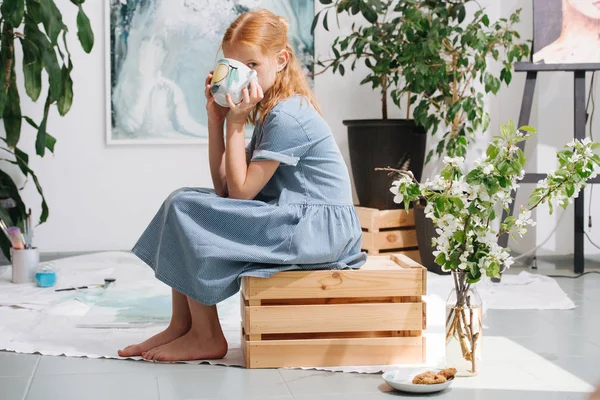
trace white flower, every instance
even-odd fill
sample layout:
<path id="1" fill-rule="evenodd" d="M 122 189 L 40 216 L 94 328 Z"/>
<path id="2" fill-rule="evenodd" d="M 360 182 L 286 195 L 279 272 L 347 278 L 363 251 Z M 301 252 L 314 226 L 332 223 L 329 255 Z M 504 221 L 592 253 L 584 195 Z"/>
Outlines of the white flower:
<path id="1" fill-rule="evenodd" d="M 400 204 L 398 203 L 402 203 L 404 199 L 403 195 L 398 193 L 398 194 L 395 195 L 393 199 L 394 202 Z"/>
<path id="2" fill-rule="evenodd" d="M 483 172 L 486 176 L 487 175 L 491 174 L 494 170 L 494 166 L 491 164 L 487 164 L 485 167 L 484 165 Z"/>
<path id="3" fill-rule="evenodd" d="M 584 146 L 586 146 L 592 143 L 591 139 L 589 137 L 585 137 L 581 142 Z"/>
<path id="4" fill-rule="evenodd" d="M 576 141 L 574 140 L 571 141 L 566 144 L 566 147 L 571 148 L 573 148 L 575 145 Z"/>
<path id="5" fill-rule="evenodd" d="M 445 156 L 443 160 L 444 164 L 452 165 L 455 166 L 459 166 L 463 164 L 464 162 L 464 158 L 462 157 L 451 157 Z"/>

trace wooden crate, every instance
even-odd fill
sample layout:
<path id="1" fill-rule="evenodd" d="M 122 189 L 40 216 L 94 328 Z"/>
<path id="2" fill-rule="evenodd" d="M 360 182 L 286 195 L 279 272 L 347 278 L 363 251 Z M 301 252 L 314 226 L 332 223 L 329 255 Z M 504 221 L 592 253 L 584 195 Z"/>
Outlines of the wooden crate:
<path id="1" fill-rule="evenodd" d="M 425 361 L 425 339 L 421 333 L 426 327 L 426 308 L 422 298 L 426 291 L 426 269 L 411 259 L 401 254 L 382 256 L 369 256 L 367 262 L 358 270 L 287 271 L 278 273 L 268 279 L 251 277 L 244 277 L 242 281 L 241 302 L 242 328 L 242 350 L 247 368 L 305 367 L 330 366 L 406 364 L 421 363 Z"/>
<path id="2" fill-rule="evenodd" d="M 369 255 L 376 255 L 382 253 L 399 253 L 405 255 L 419 263 L 421 262 L 418 247 L 413 210 L 406 211 L 402 209 L 384 210 L 355 206 L 360 223 L 363 230 L 362 247 Z"/>

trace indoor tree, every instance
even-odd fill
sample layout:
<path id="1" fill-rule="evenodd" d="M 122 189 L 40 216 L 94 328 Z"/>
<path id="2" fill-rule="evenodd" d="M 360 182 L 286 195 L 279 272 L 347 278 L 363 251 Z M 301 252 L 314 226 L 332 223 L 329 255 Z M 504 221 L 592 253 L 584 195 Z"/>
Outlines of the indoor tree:
<path id="1" fill-rule="evenodd" d="M 67 42 L 68 29 L 63 20 L 62 14 L 53 0 L 2 0 L 0 7 L 0 82 L 2 86 L 0 93 L 0 112 L 6 134 L 1 139 L 2 161 L 17 165 L 24 177 L 32 179 L 41 197 L 41 211 L 39 223 L 44 223 L 48 219 L 49 211 L 40 182 L 29 164 L 29 155 L 18 146 L 21 138 L 23 120 L 36 131 L 35 153 L 42 158 L 48 150 L 53 153 L 56 139 L 47 132 L 47 121 L 51 109 L 54 105 L 62 117 L 69 112 L 74 98 L 72 75 L 73 65 Z M 0 170 L 0 196 L 8 206 L 0 207 L 0 217 L 8 225 L 23 226 L 23 222 L 27 215 L 27 208 L 20 194 L 20 189 L 13 179 L 6 171 Z M 38 123 L 21 112 L 21 95 L 16 73 L 16 68 L 22 68 L 24 78 L 23 85 L 27 96 L 36 103 L 42 94 L 43 81 L 47 82 L 47 89 L 44 94 L 43 118 Z M 82 7 L 85 0 L 69 0 L 79 10 L 76 19 L 78 41 L 86 53 L 91 52 L 94 42 L 94 37 L 89 20 Z M 0 235 L 0 245 L 6 257 L 10 258 L 10 243 L 4 235 Z M 14 46 L 21 46 L 22 56 L 18 58 Z"/>

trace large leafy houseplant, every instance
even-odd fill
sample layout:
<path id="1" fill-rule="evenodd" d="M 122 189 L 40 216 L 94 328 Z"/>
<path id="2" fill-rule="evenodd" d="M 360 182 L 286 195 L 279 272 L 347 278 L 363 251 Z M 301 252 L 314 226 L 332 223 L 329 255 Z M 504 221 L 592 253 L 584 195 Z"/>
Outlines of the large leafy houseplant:
<path id="1" fill-rule="evenodd" d="M 439 1 L 425 0 L 401 0 L 397 4 L 394 10 L 404 16 L 400 25 L 401 50 L 396 59 L 403 78 L 403 84 L 395 88 L 391 95 L 397 100 L 404 95 L 410 96 L 409 104 L 414 105 L 413 117 L 417 123 L 433 134 L 442 129 L 441 138 L 427 156 L 428 161 L 433 154 L 464 157 L 478 130 L 487 131 L 490 119 L 485 109 L 485 94 L 497 94 L 503 82 L 508 85 L 512 79 L 513 64 L 529 56 L 530 51 L 528 43 L 520 39 L 520 35 L 514 28 L 520 20 L 521 8 L 506 18 L 492 21 L 476 0 Z M 491 59 L 502 63 L 501 71 L 497 72 L 488 66 Z M 467 6 L 475 8 L 473 14 L 468 13 Z"/>
<path id="2" fill-rule="evenodd" d="M 21 137 L 23 120 L 29 124 L 36 133 L 35 153 L 42 158 L 48 150 L 53 153 L 56 139 L 47 132 L 47 122 L 51 107 L 55 106 L 62 117 L 71 109 L 74 95 L 71 75 L 73 64 L 67 44 L 68 29 L 64 22 L 60 11 L 53 0 L 2 0 L 0 7 L 0 85 L 0 115 L 4 123 L 5 136 L 1 138 L 2 161 L 16 165 L 24 176 L 32 179 L 41 197 L 41 211 L 39 223 L 44 223 L 48 219 L 49 211 L 40 182 L 29 164 L 29 155 L 22 149 L 18 147 Z M 20 194 L 20 189 L 11 176 L 6 171 L 0 170 L 0 197 L 3 201 L 4 207 L 0 207 L 0 217 L 8 225 L 22 226 L 27 213 L 25 204 Z M 43 90 L 43 80 L 48 83 L 44 101 L 43 116 L 39 124 L 21 112 L 21 95 L 16 72 L 17 67 L 23 69 L 25 94 L 36 103 Z M 85 53 L 91 52 L 94 42 L 94 37 L 89 20 L 82 7 L 85 0 L 70 0 L 79 10 L 76 18 L 78 39 Z M 6 257 L 10 258 L 10 243 L 4 235 L 0 235 L 0 246 Z M 22 49 L 22 57 L 18 57 L 14 48 L 19 45 Z"/>
<path id="3" fill-rule="evenodd" d="M 390 182 L 389 177 L 375 171 L 375 167 L 388 165 L 397 167 L 408 166 L 419 177 L 423 166 L 426 147 L 426 132 L 409 119 L 392 119 L 388 117 L 388 98 L 396 89 L 401 80 L 401 71 L 398 58 L 402 44 L 400 27 L 402 18 L 394 13 L 397 1 L 385 0 L 319 0 L 325 7 L 316 14 L 312 26 L 313 32 L 321 20 L 324 30 L 329 30 L 334 14 L 339 26 L 339 15 L 346 14 L 357 17 L 350 34 L 336 37 L 331 46 L 331 59 L 317 60 L 317 75 L 330 70 L 344 76 L 347 70 L 354 70 L 360 60 L 367 68 L 361 84 L 369 84 L 380 93 L 381 105 L 381 119 L 357 120 L 346 120 L 342 122 L 348 127 L 348 140 L 351 166 L 359 202 L 362 206 L 382 209 L 398 207 L 386 193 Z M 397 107 L 401 104 L 394 98 Z"/>
<path id="4" fill-rule="evenodd" d="M 489 122 L 489 114 L 485 111 L 484 98 L 487 93 L 497 94 L 502 82 L 509 84 L 512 79 L 512 64 L 528 56 L 530 52 L 528 43 L 522 40 L 514 27 L 520 20 L 520 9 L 508 17 L 493 22 L 476 0 L 319 0 L 325 7 L 315 17 L 312 28 L 313 32 L 320 18 L 325 29 L 329 31 L 329 15 L 333 11 L 337 17 L 340 13 L 363 16 L 367 23 L 353 24 L 349 35 L 336 37 L 331 47 L 333 58 L 317 61 L 322 73 L 329 69 L 340 74 L 345 75 L 347 62 L 353 71 L 359 59 L 363 61 L 369 71 L 360 84 L 371 84 L 373 89 L 380 88 L 383 118 L 387 119 L 387 98 L 389 93 L 395 105 L 401 107 L 401 99 L 406 98 L 407 119 L 411 113 L 416 123 L 432 134 L 444 129 L 441 139 L 428 154 L 428 161 L 432 155 L 465 156 L 467 148 L 478 128 L 486 132 Z M 497 73 L 487 67 L 491 58 L 502 62 L 503 68 Z M 472 16 L 468 8 L 474 9 Z"/>
<path id="5" fill-rule="evenodd" d="M 336 37 L 331 47 L 334 58 L 323 60 L 317 60 L 316 64 L 323 69 L 318 73 L 323 73 L 331 68 L 333 72 L 344 76 L 346 70 L 347 62 L 351 61 L 350 68 L 354 70 L 358 61 L 363 59 L 368 71 L 361 84 L 371 83 L 373 89 L 379 88 L 381 95 L 381 112 L 383 120 L 388 118 L 388 94 L 400 82 L 400 71 L 397 57 L 400 51 L 400 25 L 402 21 L 401 16 L 393 16 L 392 12 L 396 6 L 397 0 L 318 0 L 326 7 L 316 14 L 312 26 L 313 33 L 321 17 L 324 29 L 329 30 L 329 14 L 335 14 L 339 26 L 339 14 L 344 13 L 352 15 L 361 14 L 367 22 L 363 24 L 352 23 L 352 31 L 349 35 Z M 397 106 L 401 105 L 396 101 Z"/>
<path id="6" fill-rule="evenodd" d="M 327 31 L 332 14 L 362 15 L 366 22 L 352 24 L 350 35 L 336 37 L 331 47 L 332 58 L 317 61 L 322 73 L 328 70 L 344 75 L 348 67 L 353 71 L 359 61 L 364 62 L 367 72 L 360 84 L 369 84 L 380 91 L 383 120 L 387 119 L 388 93 L 396 107 L 405 107 L 407 118 L 422 130 L 441 136 L 428 153 L 425 162 L 429 161 L 433 155 L 465 156 L 468 147 L 478 130 L 487 131 L 490 119 L 484 104 L 485 94 L 498 92 L 503 82 L 507 84 L 512 81 L 512 64 L 529 55 L 529 45 L 521 40 L 514 26 L 520 21 L 520 9 L 508 17 L 492 22 L 483 8 L 474 0 L 318 0 L 325 6 L 313 19 L 313 32 L 320 20 Z M 377 166 L 390 165 L 395 166 L 408 165 L 419 178 L 425 154 L 418 154 L 416 147 L 411 153 L 389 163 L 381 157 Z M 497 73 L 487 66 L 492 58 L 503 63 L 503 68 Z M 403 138 L 400 146 L 410 146 L 414 138 Z M 387 154 L 389 146 L 378 149 L 381 155 Z"/>
<path id="7" fill-rule="evenodd" d="M 476 133 L 488 131 L 490 117 L 485 108 L 485 97 L 489 94 L 497 94 L 503 82 L 508 85 L 512 80 L 513 64 L 528 56 L 530 51 L 528 43 L 520 39 L 519 33 L 513 28 L 520 22 L 520 8 L 508 17 L 493 21 L 476 0 L 437 1 L 421 0 L 401 0 L 394 9 L 404 17 L 400 28 L 402 44 L 397 60 L 402 71 L 403 85 L 396 87 L 392 95 L 396 99 L 408 97 L 415 121 L 434 136 L 426 158 L 427 163 L 435 153 L 439 156 L 465 157 L 469 146 L 476 138 Z M 443 273 L 433 260 L 430 238 L 437 234 L 431 222 L 426 219 L 423 208 L 415 207 L 415 219 L 419 250 L 422 262 L 431 272 Z M 501 68 L 497 69 L 490 66 L 492 61 L 501 63 Z"/>
<path id="8" fill-rule="evenodd" d="M 444 166 L 439 175 L 423 183 L 417 182 L 409 171 L 392 170 L 401 177 L 393 183 L 391 189 L 396 202 L 405 204 L 422 199 L 427 201 L 426 216 L 433 221 L 439 235 L 432 240 L 435 247 L 435 262 L 446 271 L 452 271 L 454 282 L 454 292 L 447 308 L 448 313 L 446 323 L 447 358 L 460 353 L 461 360 L 454 360 L 459 367 L 464 360 L 468 375 L 477 373 L 478 347 L 481 340 L 480 304 L 473 304 L 478 295 L 472 290 L 472 286 L 484 277 L 499 277 L 501 266 L 509 267 L 513 262 L 508 249 L 498 245 L 498 236 L 505 234 L 523 236 L 527 231 L 527 225 L 534 225 L 530 212 L 541 204 L 547 203 L 551 214 L 554 206 L 566 208 L 585 186 L 587 181 L 595 177 L 600 166 L 600 155 L 593 153 L 600 148 L 600 144 L 587 139 L 569 142 L 565 148 L 557 153 L 558 170 L 548 172 L 548 177 L 540 182 L 529 198 L 527 207 L 522 207 L 518 217 L 509 216 L 502 220 L 502 214 L 497 212 L 499 207 L 507 209 L 514 200 L 512 193 L 524 176 L 525 154 L 516 144 L 530 137 L 531 128 L 525 127 L 517 130 L 512 122 L 501 127 L 501 136 L 495 137 L 488 147 L 485 156 L 475 162 L 475 168 L 466 171 L 463 157 L 444 157 Z M 495 227 L 495 222 L 499 222 L 500 232 Z M 457 351 L 451 350 L 454 345 Z"/>

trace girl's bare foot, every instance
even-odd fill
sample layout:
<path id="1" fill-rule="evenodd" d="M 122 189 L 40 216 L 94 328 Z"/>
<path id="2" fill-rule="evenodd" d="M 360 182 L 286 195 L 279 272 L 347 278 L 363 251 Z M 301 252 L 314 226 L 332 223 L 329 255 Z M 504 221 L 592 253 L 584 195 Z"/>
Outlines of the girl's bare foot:
<path id="1" fill-rule="evenodd" d="M 140 343 L 128 346 L 124 349 L 117 352 L 120 357 L 140 356 L 145 352 L 154 348 L 171 342 L 185 335 L 190 329 L 190 325 L 185 325 L 175 326 L 171 324 L 163 331 Z"/>
<path id="2" fill-rule="evenodd" d="M 213 335 L 208 335 L 204 332 L 192 329 L 185 335 L 167 344 L 152 349 L 142 354 L 144 359 L 158 361 L 181 361 L 205 359 L 221 359 L 227 354 L 228 348 L 227 342 L 222 332 L 218 332 Z"/>
<path id="3" fill-rule="evenodd" d="M 118 351 L 119 356 L 124 357 L 141 356 L 143 352 L 170 342 L 186 334 L 191 328 L 192 324 L 192 320 L 187 297 L 172 288 L 172 304 L 173 312 L 170 324 L 165 330 L 138 344 L 131 345 L 122 350 Z"/>

